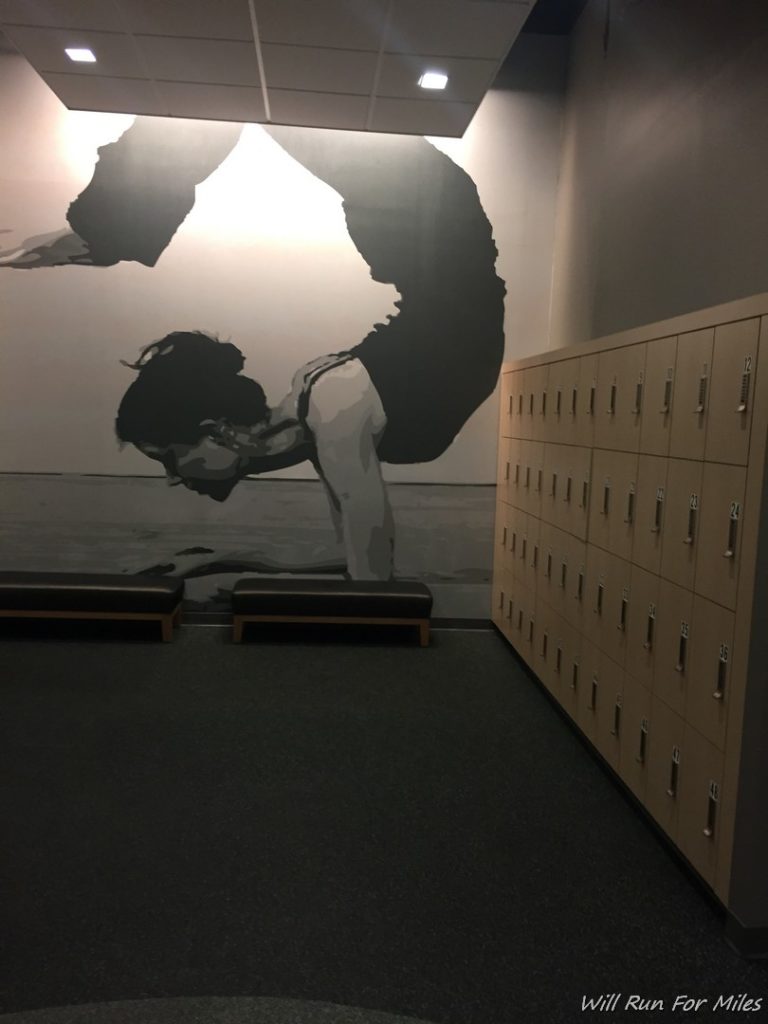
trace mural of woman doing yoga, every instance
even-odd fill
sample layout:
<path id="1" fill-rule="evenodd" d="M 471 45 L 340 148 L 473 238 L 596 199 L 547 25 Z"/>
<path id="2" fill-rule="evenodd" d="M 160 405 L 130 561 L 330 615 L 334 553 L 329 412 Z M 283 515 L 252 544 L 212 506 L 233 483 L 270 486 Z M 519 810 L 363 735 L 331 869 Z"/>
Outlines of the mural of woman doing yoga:
<path id="1" fill-rule="evenodd" d="M 325 486 L 338 535 L 343 541 L 348 576 L 359 579 L 387 579 L 393 572 L 394 524 L 380 465 L 428 462 L 440 456 L 495 386 L 503 354 L 503 283 L 495 272 L 496 247 L 474 183 L 464 171 L 423 138 L 271 127 L 265 129 L 288 154 L 340 195 L 348 233 L 376 281 L 395 285 L 398 312 L 349 349 L 320 356 L 297 369 L 284 398 L 270 407 L 260 384 L 243 374 L 244 358 L 237 345 L 200 332 L 178 331 L 148 345 L 130 366 L 137 373 L 118 407 L 117 436 L 164 466 L 170 482 L 223 502 L 242 478 L 310 461 Z M 154 265 L 194 202 L 194 189 L 221 161 L 238 139 L 235 126 L 203 125 L 171 127 L 194 150 L 194 160 L 164 159 L 168 144 L 161 122 L 139 118 L 116 142 L 101 148 L 92 181 L 71 206 L 67 217 L 74 232 L 60 235 L 14 262 L 17 267 L 73 263 L 108 266 L 125 259 Z M 258 310 L 254 309 L 254 334 L 259 332 Z"/>

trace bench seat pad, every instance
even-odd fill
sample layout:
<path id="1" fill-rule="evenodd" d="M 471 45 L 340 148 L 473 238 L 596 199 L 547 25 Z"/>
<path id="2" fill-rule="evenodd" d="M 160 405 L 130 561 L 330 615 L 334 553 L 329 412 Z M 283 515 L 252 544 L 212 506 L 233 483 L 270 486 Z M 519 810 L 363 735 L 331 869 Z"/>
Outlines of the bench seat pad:
<path id="1" fill-rule="evenodd" d="M 432 594 L 424 584 L 410 581 L 359 581 L 304 579 L 266 579 L 250 578 L 237 581 L 232 591 L 232 606 L 234 615 L 268 615 L 292 617 L 319 616 L 346 618 L 400 618 L 429 619 L 432 607 Z"/>
<path id="2" fill-rule="evenodd" d="M 182 579 L 144 575 L 100 574 L 52 572 L 0 571 L 0 609 L 24 611 L 49 611 L 138 612 L 164 614 L 172 612 L 182 599 L 185 585 Z"/>

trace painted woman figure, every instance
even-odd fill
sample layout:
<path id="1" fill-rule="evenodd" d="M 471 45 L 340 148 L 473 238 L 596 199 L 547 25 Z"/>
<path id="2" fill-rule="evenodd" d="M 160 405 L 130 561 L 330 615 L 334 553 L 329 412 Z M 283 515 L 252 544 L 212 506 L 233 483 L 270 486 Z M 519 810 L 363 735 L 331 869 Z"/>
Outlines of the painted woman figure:
<path id="1" fill-rule="evenodd" d="M 287 152 L 341 195 L 348 233 L 376 280 L 396 286 L 398 311 L 348 351 L 325 355 L 298 369 L 286 397 L 269 409 L 260 385 L 241 374 L 244 359 L 236 346 L 193 333 L 177 332 L 147 347 L 134 367 L 139 373 L 120 404 L 117 435 L 165 466 L 171 480 L 223 501 L 241 477 L 310 461 L 326 487 L 345 548 L 348 575 L 358 579 L 391 576 L 394 529 L 380 463 L 425 463 L 445 452 L 469 417 L 494 390 L 503 354 L 503 283 L 495 271 L 496 248 L 474 184 L 466 173 L 423 138 L 267 126 L 266 130 Z M 71 206 L 67 217 L 74 232 L 36 253 L 34 266 L 73 262 L 109 265 L 127 257 L 153 266 L 194 201 L 194 186 L 215 169 L 238 138 L 233 126 L 211 126 L 210 140 L 203 125 L 194 125 L 194 159 L 183 159 L 189 140 L 169 151 L 169 132 L 190 133 L 191 127 L 139 119 L 115 143 L 102 147 L 92 182 Z"/>

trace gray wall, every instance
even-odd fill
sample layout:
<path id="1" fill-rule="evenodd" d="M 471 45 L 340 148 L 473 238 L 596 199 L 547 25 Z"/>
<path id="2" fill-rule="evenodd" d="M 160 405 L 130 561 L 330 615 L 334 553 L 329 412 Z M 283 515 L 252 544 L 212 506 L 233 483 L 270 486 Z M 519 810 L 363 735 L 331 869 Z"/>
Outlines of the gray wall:
<path id="1" fill-rule="evenodd" d="M 590 0 L 572 36 L 557 216 L 550 347 L 556 347 L 768 290 L 768 198 L 766 194 L 768 82 L 768 5 L 761 0 Z"/>

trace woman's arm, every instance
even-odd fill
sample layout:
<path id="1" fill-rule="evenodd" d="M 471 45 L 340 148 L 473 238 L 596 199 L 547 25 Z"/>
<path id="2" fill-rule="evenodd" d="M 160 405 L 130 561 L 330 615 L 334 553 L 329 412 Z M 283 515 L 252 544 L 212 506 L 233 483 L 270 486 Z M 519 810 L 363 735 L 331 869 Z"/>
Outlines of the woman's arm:
<path id="1" fill-rule="evenodd" d="M 314 436 L 316 445 L 316 467 L 329 493 L 329 498 L 340 514 L 348 573 L 352 579 L 389 579 L 393 570 L 394 523 L 376 451 L 376 442 L 384 430 L 386 418 L 380 399 L 365 369 L 358 360 L 351 360 L 322 375 L 311 387 L 306 421 Z"/>

